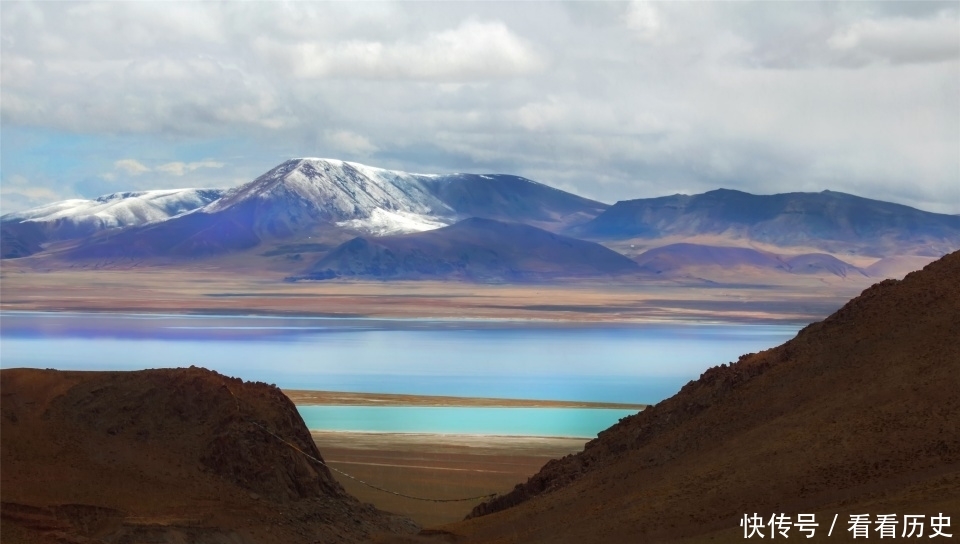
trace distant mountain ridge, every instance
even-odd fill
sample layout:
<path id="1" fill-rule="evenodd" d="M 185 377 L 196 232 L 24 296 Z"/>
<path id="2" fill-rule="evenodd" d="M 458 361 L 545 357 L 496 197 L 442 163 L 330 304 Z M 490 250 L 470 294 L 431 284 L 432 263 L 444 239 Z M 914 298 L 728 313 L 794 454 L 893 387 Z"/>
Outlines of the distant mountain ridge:
<path id="1" fill-rule="evenodd" d="M 43 243 L 93 236 L 101 231 L 142 225 L 166 220 L 193 211 L 219 199 L 226 191 L 221 189 L 191 189 L 160 190 L 112 193 L 91 200 L 75 199 L 57 202 L 23 211 L 4 215 L 0 220 L 2 231 L 3 258 L 20 257 L 40 251 Z"/>
<path id="2" fill-rule="evenodd" d="M 634 261 L 601 245 L 556 234 L 525 224 L 507 223 L 485 218 L 471 218 L 443 228 L 420 233 L 372 238 L 359 237 L 341 245 L 310 267 L 300 279 L 328 279 L 336 277 L 364 277 L 380 279 L 463 279 L 478 281 L 539 281 L 560 278 L 609 276 L 636 272 L 638 268 Z"/>
<path id="3" fill-rule="evenodd" d="M 378 238 L 440 229 L 474 217 L 535 227 L 549 232 L 599 243 L 637 259 L 645 270 L 672 271 L 695 266 L 722 266 L 726 262 L 762 271 L 776 271 L 845 277 L 873 274 L 895 274 L 913 263 L 903 257 L 925 257 L 927 261 L 960 247 L 960 216 L 929 213 L 905 206 L 835 192 L 758 195 L 723 189 L 705 193 L 623 201 L 609 206 L 522 177 L 499 174 L 421 174 L 383 169 L 337 159 L 299 158 L 283 162 L 252 181 L 229 190 L 193 189 L 116 193 L 93 200 L 64 201 L 0 217 L 0 252 L 3 258 L 21 258 L 37 253 L 50 257 L 44 266 L 70 266 L 78 260 L 90 266 L 159 262 L 170 264 L 263 248 L 242 258 L 290 258 L 291 275 L 308 272 L 301 267 L 359 235 L 376 247 Z M 449 256 L 427 236 L 420 241 L 439 253 L 426 257 L 446 263 Z M 283 248 L 310 247 L 308 258 Z M 679 243 L 713 246 L 712 250 L 691 246 L 667 247 Z M 736 246 L 764 247 L 758 254 Z M 772 260 L 762 252 L 785 256 Z M 641 256 L 642 249 L 659 251 Z"/>
<path id="4" fill-rule="evenodd" d="M 652 249 L 641 254 L 634 259 L 645 273 L 659 274 L 702 269 L 708 267 L 732 269 L 747 268 L 797 274 L 821 274 L 841 277 L 854 276 L 870 276 L 865 270 L 845 262 L 831 255 L 820 253 L 812 253 L 789 256 L 783 256 L 750 248 L 716 246 L 687 243 L 676 243 Z"/>
<path id="5" fill-rule="evenodd" d="M 235 207 L 251 206 L 254 210 L 254 230 L 259 233 L 283 236 L 297 231 L 310 224 L 327 223 L 376 235 L 383 235 L 432 230 L 468 217 L 485 217 L 518 221 L 552 221 L 564 225 L 568 217 L 587 219 L 606 209 L 605 205 L 518 176 L 462 174 L 440 175 L 415 174 L 372 167 L 356 163 L 331 159 L 302 158 L 286 161 L 250 183 L 233 190 L 200 211 L 211 214 L 229 211 Z"/>
<path id="6" fill-rule="evenodd" d="M 328 234 L 337 229 L 379 236 L 436 229 L 470 217 L 485 217 L 550 226 L 557 230 L 586 221 L 605 209 L 605 205 L 518 176 L 461 174 L 443 175 L 411 174 L 332 159 L 303 158 L 286 161 L 251 182 L 227 191 L 188 211 L 161 221 L 142 221 L 120 231 L 90 238 L 65 254 L 72 259 L 96 258 L 199 257 L 254 247 L 266 239 L 308 237 L 320 230 Z M 3 221 L 11 235 L 7 241 L 20 254 L 36 248 L 29 239 L 17 240 L 18 224 L 35 222 L 42 212 L 32 211 L 4 217 Z M 70 221 L 80 221 L 67 213 Z"/>
<path id="7" fill-rule="evenodd" d="M 572 234 L 600 240 L 637 238 L 652 239 L 668 236 L 688 236 L 718 234 L 786 247 L 807 246 L 837 253 L 849 252 L 880 257 L 903 252 L 939 256 L 960 247 L 960 217 L 922 211 L 907 206 L 831 191 L 816 193 L 788 193 L 769 195 L 755 195 L 730 189 L 719 189 L 696 195 L 678 195 L 618 202 L 589 222 L 571 230 Z"/>

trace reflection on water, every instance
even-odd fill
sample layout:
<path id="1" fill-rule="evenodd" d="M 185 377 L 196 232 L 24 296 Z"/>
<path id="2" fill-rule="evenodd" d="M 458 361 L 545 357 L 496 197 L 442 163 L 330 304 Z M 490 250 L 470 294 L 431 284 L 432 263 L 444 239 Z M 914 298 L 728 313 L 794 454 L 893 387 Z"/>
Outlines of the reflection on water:
<path id="1" fill-rule="evenodd" d="M 0 315 L 0 366 L 87 370 L 120 370 L 197 365 L 242 378 L 292 388 L 346 391 L 638 403 L 653 403 L 669 396 L 708 367 L 735 360 L 741 354 L 773 347 L 796 335 L 797 326 L 742 324 L 577 324 L 509 321 L 355 319 L 299 317 L 202 316 L 82 313 L 9 312 Z"/>

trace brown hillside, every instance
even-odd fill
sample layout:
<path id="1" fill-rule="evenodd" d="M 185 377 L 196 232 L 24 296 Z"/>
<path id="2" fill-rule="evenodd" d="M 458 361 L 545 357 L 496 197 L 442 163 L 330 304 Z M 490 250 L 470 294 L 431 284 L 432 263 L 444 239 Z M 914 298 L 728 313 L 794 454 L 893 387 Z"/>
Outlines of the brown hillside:
<path id="1" fill-rule="evenodd" d="M 194 368 L 132 372 L 62 372 L 50 370 L 7 369 L 0 372 L 2 465 L 2 526 L 2 543 L 188 542 L 192 543 L 313 542 L 362 542 L 370 532 L 414 531 L 412 523 L 378 511 L 349 497 L 324 467 L 318 467 L 268 435 L 252 422 L 264 425 L 319 459 L 320 455 L 294 405 L 276 387 L 229 378 L 207 370 Z"/>
<path id="2" fill-rule="evenodd" d="M 539 473 L 508 495 L 476 508 L 473 519 L 445 528 L 471 542 L 603 542 L 744 541 L 738 520 L 746 513 L 816 514 L 822 530 L 814 541 L 823 541 L 834 514 L 841 516 L 830 542 L 848 540 L 848 514 L 951 514 L 954 538 L 960 533 L 960 283 L 960 252 L 949 255 L 898 281 L 888 280 L 872 286 L 824 321 L 807 326 L 794 339 L 774 349 L 741 357 L 736 363 L 710 369 L 671 398 L 606 430 L 581 453 L 548 463 Z"/>

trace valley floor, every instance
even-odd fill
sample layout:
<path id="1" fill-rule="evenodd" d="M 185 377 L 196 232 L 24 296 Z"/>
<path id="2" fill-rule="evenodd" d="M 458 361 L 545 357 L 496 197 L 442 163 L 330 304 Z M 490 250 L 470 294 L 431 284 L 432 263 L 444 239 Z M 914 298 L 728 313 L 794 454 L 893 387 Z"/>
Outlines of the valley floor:
<path id="1" fill-rule="evenodd" d="M 312 431 L 312 435 L 325 460 L 330 466 L 376 486 L 416 497 L 443 499 L 473 497 L 494 493 L 505 493 L 537 472 L 547 461 L 581 451 L 587 440 L 576 438 L 547 438 L 543 437 L 329 432 Z M 423 526 L 428 527 L 462 520 L 482 499 L 453 502 L 436 502 L 410 499 L 379 491 L 335 472 L 336 478 L 350 494 L 381 509 L 411 518 Z"/>
<path id="2" fill-rule="evenodd" d="M 442 499 L 475 497 L 493 493 L 505 493 L 534 474 L 549 460 L 580 451 L 588 440 L 581 438 L 412 433 L 338 432 L 310 431 L 318 448 L 330 466 L 376 486 L 416 497 Z M 501 407 L 627 408 L 641 410 L 642 405 L 561 401 L 332 392 L 303 390 L 283 390 L 296 405 L 317 405 Z M 451 502 L 437 502 L 405 498 L 381 491 L 335 472 L 335 477 L 350 494 L 381 509 L 406 516 L 425 526 L 433 526 L 462 520 L 482 499 Z"/>
<path id="3" fill-rule="evenodd" d="M 89 269 L 44 271 L 20 266 L 16 261 L 6 260 L 0 274 L 0 311 L 104 311 L 209 314 L 238 314 L 439 319 L 464 318 L 608 322 L 623 321 L 673 321 L 778 322 L 804 324 L 824 317 L 872 283 L 872 279 L 826 281 L 811 277 L 781 279 L 779 284 L 760 278 L 731 276 L 729 283 L 673 280 L 653 281 L 635 280 L 614 282 L 593 281 L 570 284 L 534 285 L 476 284 L 452 282 L 284 282 L 282 276 L 247 273 L 214 267 L 201 268 Z"/>

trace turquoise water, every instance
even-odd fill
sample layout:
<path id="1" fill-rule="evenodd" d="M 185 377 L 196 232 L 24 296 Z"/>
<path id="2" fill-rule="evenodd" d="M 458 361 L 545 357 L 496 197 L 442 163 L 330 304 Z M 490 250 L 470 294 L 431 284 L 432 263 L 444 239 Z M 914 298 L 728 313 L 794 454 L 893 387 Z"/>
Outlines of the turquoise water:
<path id="1" fill-rule="evenodd" d="M 597 433 L 636 411 L 616 409 L 545 408 L 436 407 L 327 406 L 300 406 L 299 410 L 308 428 L 314 430 L 414 433 L 546 436 L 557 436 L 595 438 Z"/>
<path id="2" fill-rule="evenodd" d="M 576 324 L 503 321 L 347 319 L 287 317 L 24 312 L 0 312 L 0 366 L 92 370 L 126 370 L 197 365 L 244 379 L 276 384 L 284 388 L 391 393 L 610 402 L 652 404 L 670 396 L 709 367 L 736 360 L 739 355 L 776 346 L 797 334 L 797 325 L 727 324 Z"/>

